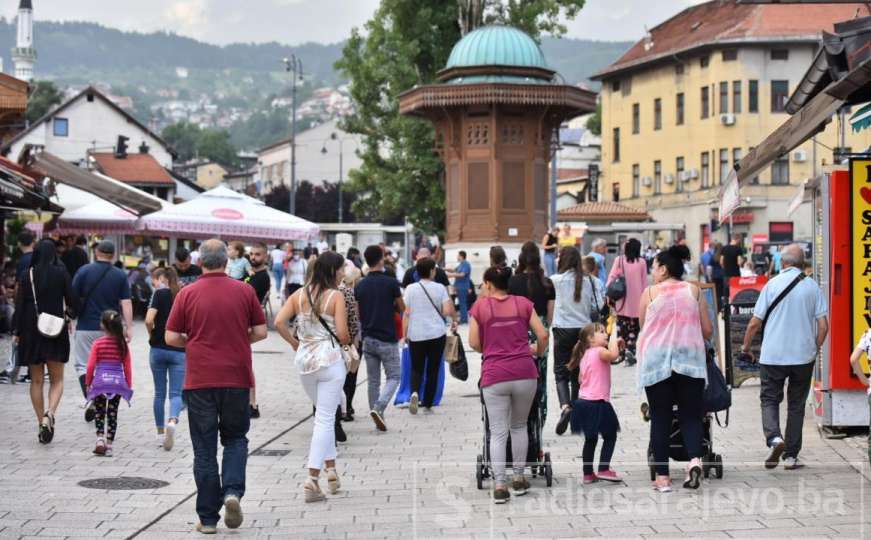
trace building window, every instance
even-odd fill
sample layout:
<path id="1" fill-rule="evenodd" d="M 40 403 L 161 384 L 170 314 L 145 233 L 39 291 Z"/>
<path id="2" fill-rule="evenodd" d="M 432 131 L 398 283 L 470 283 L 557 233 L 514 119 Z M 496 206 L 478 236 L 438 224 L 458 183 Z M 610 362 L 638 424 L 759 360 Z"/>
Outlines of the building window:
<path id="1" fill-rule="evenodd" d="M 684 179 L 683 178 L 685 168 L 684 157 L 676 157 L 676 192 L 682 192 Z"/>
<path id="2" fill-rule="evenodd" d="M 621 87 L 622 95 L 625 96 L 629 96 L 631 93 L 631 78 L 627 78 L 621 82 Z"/>
<path id="3" fill-rule="evenodd" d="M 730 49 L 722 51 L 722 61 L 726 62 L 733 61 L 737 60 L 738 53 L 738 49 Z"/>
<path id="4" fill-rule="evenodd" d="M 758 113 L 758 80 L 749 80 L 748 83 L 748 113 Z"/>
<path id="5" fill-rule="evenodd" d="M 710 164 L 709 162 L 710 156 L 708 152 L 701 152 L 701 187 L 703 189 L 710 187 Z"/>
<path id="6" fill-rule="evenodd" d="M 738 165 L 742 158 L 742 149 L 740 148 L 733 148 L 732 153 L 732 158 L 733 168 Z"/>
<path id="7" fill-rule="evenodd" d="M 675 73 L 678 77 L 684 74 L 685 68 L 683 63 L 679 63 L 675 65 Z"/>
<path id="8" fill-rule="evenodd" d="M 612 184 L 612 198 L 613 202 L 619 202 L 620 198 L 620 187 L 619 183 L 616 183 Z"/>
<path id="9" fill-rule="evenodd" d="M 616 80 L 611 82 L 611 91 L 615 93 L 620 91 L 620 80 Z"/>
<path id="10" fill-rule="evenodd" d="M 661 161 L 658 160 L 654 162 L 654 194 L 661 194 L 662 184 L 662 168 Z"/>
<path id="11" fill-rule="evenodd" d="M 67 137 L 69 134 L 69 124 L 68 119 L 64 118 L 53 118 L 53 132 L 54 136 L 61 137 Z"/>
<path id="12" fill-rule="evenodd" d="M 710 113 L 709 87 L 706 86 L 701 88 L 701 118 L 705 119 L 709 117 Z"/>
<path id="13" fill-rule="evenodd" d="M 616 128 L 613 128 L 613 162 L 620 162 L 620 127 Z"/>
<path id="14" fill-rule="evenodd" d="M 785 105 L 789 96 L 789 85 L 788 81 L 778 81 L 776 80 L 771 82 L 771 113 L 778 113 L 785 112 Z"/>
<path id="15" fill-rule="evenodd" d="M 636 103 L 632 105 L 632 134 L 640 134 L 640 103 Z"/>
<path id="16" fill-rule="evenodd" d="M 728 82 L 723 81 L 719 85 L 719 110 L 720 114 L 729 113 L 729 87 Z"/>
<path id="17" fill-rule="evenodd" d="M 708 54 L 704 56 L 700 57 L 700 67 L 702 68 L 706 68 L 708 67 L 710 58 Z"/>
<path id="18" fill-rule="evenodd" d="M 737 114 L 741 112 L 741 81 L 732 81 L 732 112 Z"/>
<path id="19" fill-rule="evenodd" d="M 771 60 L 780 60 L 785 61 L 789 59 L 789 53 L 788 49 L 771 49 Z"/>
<path id="20" fill-rule="evenodd" d="M 654 101 L 654 130 L 660 130 L 662 127 L 662 107 L 661 98 L 656 98 Z"/>
<path id="21" fill-rule="evenodd" d="M 684 94 L 679 92 L 676 96 L 676 125 L 684 125 Z"/>
<path id="22" fill-rule="evenodd" d="M 730 171 L 729 160 L 729 149 L 720 149 L 719 153 L 720 175 L 719 180 L 720 184 L 724 184 L 728 176 Z"/>
<path id="23" fill-rule="evenodd" d="M 771 185 L 785 185 L 789 184 L 789 154 L 784 154 L 776 159 L 772 164 L 771 175 Z"/>
<path id="24" fill-rule="evenodd" d="M 632 197 L 640 197 L 640 168 L 639 164 L 634 164 L 632 167 Z"/>
<path id="25" fill-rule="evenodd" d="M 759 184 L 759 179 L 758 174 L 751 179 L 750 184 L 757 185 Z M 748 147 L 748 153 L 754 152 L 753 151 L 755 147 L 750 146 L 752 147 Z"/>

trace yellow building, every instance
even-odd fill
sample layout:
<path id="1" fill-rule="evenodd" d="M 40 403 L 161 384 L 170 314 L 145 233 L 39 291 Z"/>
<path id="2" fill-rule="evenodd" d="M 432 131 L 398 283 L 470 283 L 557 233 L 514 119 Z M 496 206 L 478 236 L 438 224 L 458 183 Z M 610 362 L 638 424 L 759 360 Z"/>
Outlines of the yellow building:
<path id="1" fill-rule="evenodd" d="M 788 118 L 784 105 L 810 66 L 819 47 L 821 31 L 833 31 L 833 23 L 871 14 L 865 4 L 760 5 L 740 4 L 735 0 L 716 0 L 686 9 L 653 29 L 619 59 L 594 77 L 602 82 L 602 175 L 600 181 L 600 200 L 612 200 L 646 210 L 657 222 L 686 223 L 687 241 L 696 259 L 708 237 L 711 218 L 716 216 L 718 189 L 736 162 Z M 735 212 L 734 230 L 748 235 L 769 235 L 769 224 L 782 230 L 785 223 L 792 222 L 795 240 L 812 239 L 812 221 L 807 209 L 788 216 L 787 208 L 800 183 L 833 162 L 833 150 L 839 146 L 839 120 L 837 116 L 824 132 L 776 161 L 770 168 L 759 175 L 757 184 L 742 188 L 742 206 Z M 871 131 L 854 135 L 846 124 L 845 148 L 862 152 L 871 145 Z M 714 239 L 725 240 L 724 233 L 716 233 Z"/>

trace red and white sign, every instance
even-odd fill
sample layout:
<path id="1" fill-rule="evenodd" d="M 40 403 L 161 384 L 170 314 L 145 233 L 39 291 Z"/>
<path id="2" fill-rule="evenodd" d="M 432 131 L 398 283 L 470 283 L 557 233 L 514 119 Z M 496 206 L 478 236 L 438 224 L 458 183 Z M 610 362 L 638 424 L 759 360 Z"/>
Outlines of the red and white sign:
<path id="1" fill-rule="evenodd" d="M 753 245 L 760 244 L 764 244 L 768 243 L 769 238 L 767 234 L 753 234 L 751 237 L 751 241 Z"/>

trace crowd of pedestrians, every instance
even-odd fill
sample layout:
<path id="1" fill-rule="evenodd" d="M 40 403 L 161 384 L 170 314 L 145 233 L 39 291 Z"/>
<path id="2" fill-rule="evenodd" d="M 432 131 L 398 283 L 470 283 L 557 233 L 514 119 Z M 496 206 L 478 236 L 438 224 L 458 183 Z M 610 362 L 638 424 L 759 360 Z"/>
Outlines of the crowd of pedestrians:
<path id="1" fill-rule="evenodd" d="M 670 492 L 669 452 L 676 418 L 689 461 L 682 478 L 685 489 L 701 488 L 708 351 L 715 324 L 700 286 L 686 279 L 691 253 L 681 242 L 666 249 L 642 251 L 642 242 L 630 237 L 610 259 L 608 242 L 594 238 L 584 256 L 580 237 L 567 225 L 548 232 L 540 243 L 526 242 L 515 256 L 500 246 L 490 247 L 488 268 L 476 270 L 466 252 L 459 251 L 450 270 L 439 265 L 440 249 L 417 248 L 413 264 L 404 271 L 383 244 L 348 250 L 346 257 L 330 249 L 207 240 L 193 250 L 177 248 L 173 265 L 146 268 L 143 279 L 151 292 L 145 317 L 154 385 L 153 412 L 158 447 L 171 451 L 184 409 L 193 447 L 199 532 L 214 533 L 221 515 L 228 528 L 241 526 L 250 422 L 259 415 L 250 345 L 267 337 L 268 304 L 277 296 L 283 304 L 274 319 L 276 330 L 292 349 L 300 383 L 315 409 L 302 492 L 306 503 L 320 502 L 341 489 L 338 444 L 348 440 L 341 423 L 355 421 L 354 398 L 359 368 L 366 367 L 368 417 L 377 431 L 387 432 L 390 406 L 407 405 L 410 414 L 431 413 L 441 397 L 446 346 L 461 325 L 467 325 L 469 346 L 482 354 L 480 389 L 489 424 L 489 455 L 494 475 L 493 502 L 501 504 L 531 489 L 526 475 L 530 412 L 550 387 L 556 390 L 560 413 L 554 424 L 557 436 L 569 431 L 582 437 L 582 483 L 623 481 L 611 464 L 620 427 L 619 415 L 611 403 L 611 366 L 636 366 L 638 389 L 651 423 L 650 440 L 657 491 Z M 96 421 L 94 454 L 111 457 L 118 432 L 120 399 L 131 399 L 134 381 L 129 341 L 133 318 L 130 278 L 113 264 L 117 250 L 110 240 L 95 245 L 93 263 L 76 239 L 64 239 L 62 255 L 54 239 L 37 242 L 23 232 L 11 326 L 19 365 L 30 367 L 30 392 L 40 444 L 51 443 L 63 387 L 63 370 L 72 352 L 83 395 L 86 422 Z M 827 333 L 827 307 L 817 284 L 803 277 L 803 252 L 797 245 L 782 249 L 780 273 L 763 288 L 741 350 L 747 354 L 752 337 L 763 328 L 761 408 L 767 467 L 800 468 L 801 424 L 814 361 Z M 717 299 L 725 298 L 727 278 L 739 275 L 744 256 L 737 236 L 726 248 L 714 243 L 700 258 L 699 273 L 717 287 Z M 781 433 L 778 411 L 787 384 L 788 413 L 785 436 Z M 553 342 L 553 385 L 542 386 Z M 854 352 L 854 363 L 871 348 L 869 337 Z M 221 468 L 217 460 L 219 434 L 224 453 Z M 507 472 L 509 437 L 513 471 Z M 397 395 L 405 385 L 408 398 Z"/>

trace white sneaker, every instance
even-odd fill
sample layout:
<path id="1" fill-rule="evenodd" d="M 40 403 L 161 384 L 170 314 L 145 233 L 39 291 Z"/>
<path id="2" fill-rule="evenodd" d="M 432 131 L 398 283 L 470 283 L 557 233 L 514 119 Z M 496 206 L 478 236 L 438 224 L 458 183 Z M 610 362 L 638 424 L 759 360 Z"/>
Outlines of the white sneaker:
<path id="1" fill-rule="evenodd" d="M 792 457 L 788 457 L 783 459 L 784 469 L 789 470 L 794 470 L 799 469 L 804 467 L 804 465 L 798 458 Z"/>
<path id="2" fill-rule="evenodd" d="M 416 415 L 418 411 L 419 403 L 419 397 L 417 392 L 413 392 L 410 397 L 409 411 L 412 415 Z"/>
<path id="3" fill-rule="evenodd" d="M 771 442 L 769 446 L 769 453 L 765 460 L 765 468 L 770 469 L 776 468 L 785 449 L 785 443 L 781 437 L 775 437 Z"/>
<path id="4" fill-rule="evenodd" d="M 164 443 L 165 439 L 165 435 L 163 434 L 157 434 L 156 437 L 156 441 L 157 445 L 159 448 L 163 448 Z"/>
<path id="5" fill-rule="evenodd" d="M 174 444 L 174 434 L 176 427 L 176 423 L 171 421 L 166 423 L 165 430 L 163 445 L 164 450 L 168 451 L 172 449 Z"/>

